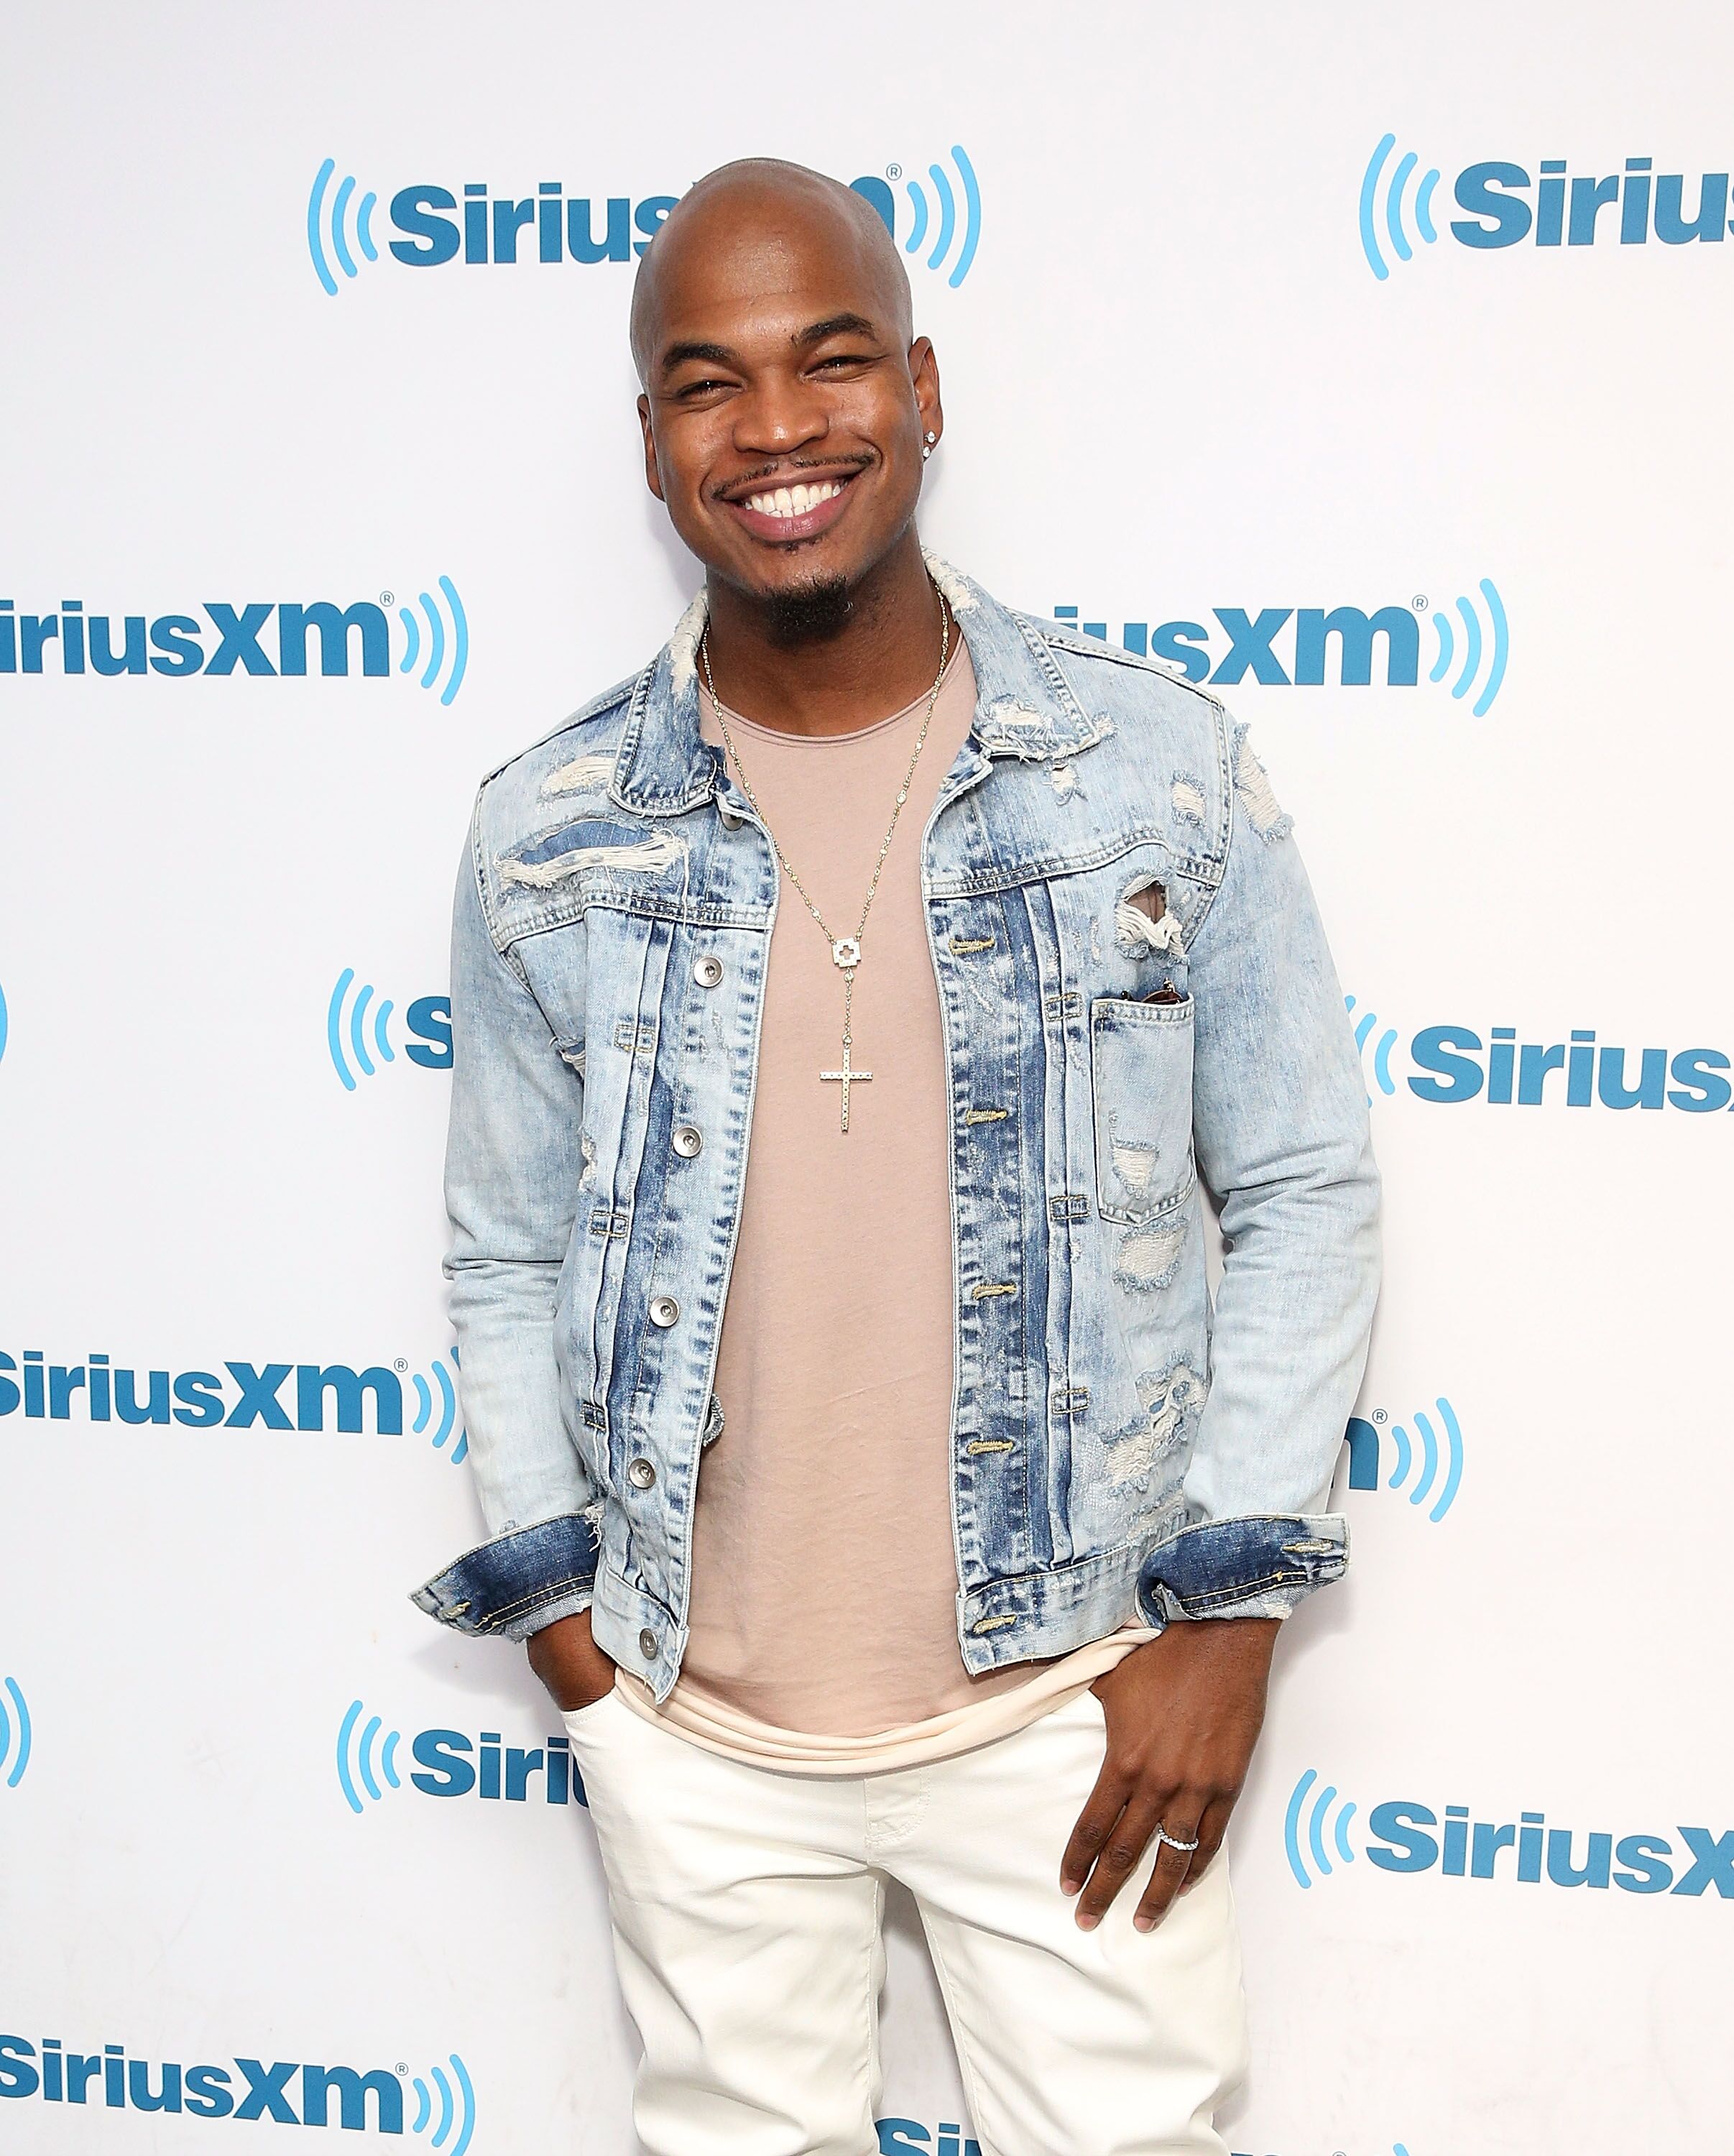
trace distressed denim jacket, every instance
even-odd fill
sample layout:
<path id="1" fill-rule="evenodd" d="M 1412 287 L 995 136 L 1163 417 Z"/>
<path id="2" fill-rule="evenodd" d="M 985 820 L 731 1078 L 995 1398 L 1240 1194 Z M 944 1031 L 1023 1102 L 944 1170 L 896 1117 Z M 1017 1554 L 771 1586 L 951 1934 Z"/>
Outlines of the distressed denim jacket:
<path id="1" fill-rule="evenodd" d="M 1062 1653 L 1132 1621 L 1286 1613 L 1346 1565 L 1346 1523 L 1322 1509 L 1364 1362 L 1376 1287 L 1377 1186 L 1357 1050 L 1303 867 L 1263 768 L 1218 702 L 1149 662 L 1003 608 L 972 582 L 930 559 L 967 641 L 979 692 L 973 723 L 922 834 L 922 891 L 947 1048 L 956 1369 L 949 1440 L 959 1648 L 969 1671 Z M 745 1179 L 777 870 L 767 834 L 700 729 L 695 662 L 702 593 L 652 664 L 483 781 L 458 885 L 452 962 L 453 1092 L 447 1169 L 452 1299 L 468 1440 L 490 1537 L 418 1591 L 418 1604 L 459 1631 L 520 1638 L 592 1604 L 598 1644 L 666 1697 L 686 1642 L 696 1479 L 725 1415 L 711 1389 Z M 1213 1305 L 1206 1273 L 1204 1187 L 1217 1194 L 1227 1258 Z"/>

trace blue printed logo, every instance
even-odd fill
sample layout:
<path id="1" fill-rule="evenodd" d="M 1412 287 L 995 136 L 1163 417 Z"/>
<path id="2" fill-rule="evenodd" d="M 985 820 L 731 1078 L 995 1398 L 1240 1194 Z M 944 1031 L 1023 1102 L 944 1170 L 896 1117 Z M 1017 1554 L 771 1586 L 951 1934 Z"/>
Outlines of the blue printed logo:
<path id="1" fill-rule="evenodd" d="M 326 1034 L 329 1055 L 337 1075 L 346 1091 L 356 1091 L 359 1077 L 373 1077 L 382 1065 L 397 1061 L 397 1051 L 391 1037 L 391 1022 L 396 1006 L 390 998 L 376 999 L 371 983 L 357 988 L 355 970 L 346 967 L 339 973 L 327 1006 Z M 403 1043 L 406 1060 L 423 1069 L 449 1071 L 453 1058 L 449 997 L 441 994 L 418 998 L 406 1006 L 401 1023 L 410 1037 Z"/>
<path id="2" fill-rule="evenodd" d="M 949 269 L 946 282 L 953 290 L 962 284 L 974 261 L 981 231 L 981 200 L 977 177 L 963 147 L 953 144 L 950 151 L 957 180 L 937 162 L 929 166 L 926 182 L 906 177 L 900 164 L 888 165 L 884 180 L 870 175 L 853 180 L 850 187 L 875 208 L 894 240 L 898 239 L 899 208 L 895 189 L 900 183 L 908 204 L 906 234 L 900 242 L 905 254 L 914 255 L 926 247 L 926 264 L 930 271 Z"/>
<path id="3" fill-rule="evenodd" d="M 19 1412 L 28 1420 L 75 1421 L 81 1424 L 169 1425 L 280 1431 L 362 1433 L 370 1401 L 375 1435 L 396 1435 L 403 1433 L 406 1377 L 416 1397 L 411 1430 L 455 1465 L 467 1456 L 467 1436 L 459 1422 L 454 1375 L 458 1352 L 451 1348 L 422 1373 L 399 1357 L 390 1368 L 224 1360 L 222 1371 L 141 1369 L 117 1364 L 108 1353 L 94 1352 L 77 1365 L 50 1363 L 41 1350 L 24 1350 L 21 1361 L 0 1350 L 0 1418 Z M 284 1391 L 293 1377 L 292 1407 L 285 1404 Z"/>
<path id="4" fill-rule="evenodd" d="M 880 2156 L 981 2156 L 980 2145 L 958 2123 L 940 2122 L 936 2132 L 917 2121 L 897 2118 L 881 2118 L 875 2122 Z"/>
<path id="5" fill-rule="evenodd" d="M 1416 1874 L 1438 1869 L 1443 1877 L 1605 1890 L 1612 1886 L 1633 1895 L 1701 1897 L 1713 1885 L 1720 1899 L 1734 1900 L 1734 1829 L 1718 1834 L 1706 1827 L 1680 1825 L 1676 1839 L 1654 1831 L 1616 1835 L 1547 1825 L 1544 1812 L 1524 1810 L 1515 1821 L 1472 1820 L 1467 1805 L 1447 1804 L 1442 1814 L 1411 1799 L 1389 1800 L 1373 1806 L 1357 1836 L 1355 1825 L 1358 1807 L 1309 1768 L 1297 1779 L 1284 1815 L 1284 1845 L 1292 1876 L 1303 1889 L 1354 1864 L 1361 1856 L 1383 1873 Z"/>
<path id="6" fill-rule="evenodd" d="M 1421 1409 L 1411 1417 L 1416 1434 L 1413 1440 L 1406 1425 L 1391 1422 L 1385 1409 L 1373 1409 L 1370 1417 L 1352 1416 L 1344 1435 L 1349 1456 L 1347 1485 L 1353 1490 L 1378 1490 L 1388 1445 L 1391 1467 L 1383 1487 L 1405 1491 L 1412 1507 L 1429 1507 L 1427 1516 L 1435 1525 L 1443 1520 L 1454 1505 L 1463 1478 L 1464 1446 L 1460 1425 L 1449 1399 L 1439 1396 L 1433 1414 Z"/>
<path id="7" fill-rule="evenodd" d="M 1232 686 L 1249 679 L 1262 686 L 1365 686 L 1373 684 L 1376 664 L 1382 666 L 1382 685 L 1392 688 L 1418 686 L 1423 658 L 1421 620 L 1429 613 L 1434 638 L 1428 683 L 1447 684 L 1454 701 L 1473 698 L 1474 716 L 1485 716 L 1503 686 L 1510 654 L 1510 623 L 1501 592 L 1490 578 L 1482 578 L 1471 594 L 1459 595 L 1445 607 L 1434 608 L 1426 595 L 1376 607 L 1216 607 L 1209 609 L 1213 624 L 1194 619 L 1125 621 L 1119 636 L 1122 649 L 1175 667 L 1188 681 Z M 1080 620 L 1078 606 L 1063 603 L 1051 609 L 1056 619 L 1101 641 L 1109 640 L 1106 620 Z"/>
<path id="8" fill-rule="evenodd" d="M 18 1789 L 29 1764 L 33 1744 L 33 1725 L 27 1699 L 17 1680 L 9 1675 L 0 1681 L 0 1783 L 8 1789 Z"/>
<path id="9" fill-rule="evenodd" d="M 310 635 L 316 639 L 320 676 L 348 677 L 356 656 L 362 677 L 388 678 L 393 668 L 392 642 L 401 643 L 394 668 L 449 707 L 460 690 L 467 669 L 469 642 L 466 611 L 453 579 L 441 574 L 434 591 L 420 591 L 416 608 L 399 604 L 392 591 L 341 608 L 330 601 L 203 602 L 197 613 L 89 613 L 83 599 L 63 599 L 57 612 L 19 614 L 13 599 L 0 599 L 0 675 L 191 678 L 196 675 L 300 678 L 308 675 Z M 389 614 L 396 607 L 400 629 L 394 633 Z"/>
<path id="10" fill-rule="evenodd" d="M 477 2119 L 475 2092 L 464 2061 L 454 2052 L 424 2076 L 413 2075 L 406 2064 L 367 2070 L 236 2056 L 227 2066 L 129 2058 L 125 2046 L 110 2042 L 87 2055 L 66 2048 L 61 2038 L 42 2038 L 39 2046 L 18 2035 L 0 2035 L 0 2100 L 40 2097 L 49 2103 L 239 2121 L 259 2121 L 402 2136 L 406 2130 L 404 2083 L 415 2093 L 416 2111 L 408 2127 L 443 2156 L 467 2156 Z"/>
<path id="11" fill-rule="evenodd" d="M 1570 1029 L 1567 1040 L 1522 1040 L 1512 1025 L 1479 1026 L 1446 1023 L 1420 1028 L 1403 1045 L 1399 1032 L 1368 1009 L 1357 1013 L 1357 998 L 1345 996 L 1363 1068 L 1381 1094 L 1389 1097 L 1402 1092 L 1428 1105 L 1460 1105 L 1479 1100 L 1498 1106 L 1660 1111 L 1667 1107 L 1696 1115 L 1721 1111 L 1734 1105 L 1734 1085 L 1726 1075 L 1734 1065 L 1728 1054 L 1711 1047 L 1629 1049 L 1598 1041 L 1594 1028 Z M 1393 1056 L 1410 1067 L 1393 1076 Z"/>
<path id="12" fill-rule="evenodd" d="M 424 1796 L 452 1799 L 473 1795 L 480 1800 L 526 1803 L 538 1799 L 549 1805 L 586 1804 L 583 1785 L 571 1760 L 567 1737 L 551 1735 L 534 1748 L 506 1746 L 500 1732 L 483 1731 L 475 1738 L 458 1729 L 431 1727 L 415 1733 L 409 1744 L 416 1770 L 408 1774 L 407 1786 Z M 402 1732 L 389 1728 L 357 1698 L 350 1704 L 340 1722 L 336 1748 L 336 1778 L 344 1801 L 357 1815 L 407 1784 L 398 1764 Z"/>
<path id="13" fill-rule="evenodd" d="M 1706 172 L 1697 178 L 1693 214 L 1685 215 L 1687 180 L 1685 173 L 1655 173 L 1652 157 L 1634 155 L 1617 174 L 1568 173 L 1565 158 L 1542 158 L 1533 181 L 1527 166 L 1506 160 L 1485 160 L 1466 166 L 1456 177 L 1453 199 L 1466 215 L 1449 223 L 1450 235 L 1459 244 L 1478 250 L 1503 249 L 1531 239 L 1537 247 L 1591 247 L 1603 240 L 1624 246 L 1647 244 L 1652 238 L 1668 246 L 1722 243 L 1729 231 L 1729 173 Z M 1413 261 L 1418 247 L 1434 246 L 1440 236 L 1432 205 L 1441 172 L 1432 165 L 1417 177 L 1420 159 L 1406 149 L 1392 162 L 1398 137 L 1387 132 L 1376 145 L 1362 174 L 1357 203 L 1361 250 L 1377 279 L 1388 280 L 1393 264 Z"/>

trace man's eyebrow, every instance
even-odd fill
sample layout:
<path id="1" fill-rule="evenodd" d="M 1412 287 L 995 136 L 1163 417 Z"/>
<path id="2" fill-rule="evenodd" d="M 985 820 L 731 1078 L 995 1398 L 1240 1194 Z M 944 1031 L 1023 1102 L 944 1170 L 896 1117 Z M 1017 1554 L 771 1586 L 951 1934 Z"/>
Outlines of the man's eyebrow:
<path id="1" fill-rule="evenodd" d="M 683 341 L 670 345 L 662 355 L 659 364 L 661 372 L 667 373 L 685 362 L 701 362 L 738 369 L 741 364 L 738 355 L 730 348 L 720 344 L 701 341 Z"/>
<path id="2" fill-rule="evenodd" d="M 797 350 L 808 349 L 839 334 L 876 337 L 878 333 L 874 324 L 867 318 L 857 313 L 844 311 L 822 320 L 794 334 L 791 341 Z"/>

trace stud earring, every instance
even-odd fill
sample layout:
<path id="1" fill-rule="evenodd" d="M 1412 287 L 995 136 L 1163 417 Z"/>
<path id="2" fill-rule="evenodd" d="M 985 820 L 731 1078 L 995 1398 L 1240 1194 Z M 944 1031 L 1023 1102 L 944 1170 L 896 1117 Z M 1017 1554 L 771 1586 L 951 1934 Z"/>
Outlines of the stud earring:
<path id="1" fill-rule="evenodd" d="M 936 432 L 930 430 L 926 433 L 922 454 L 924 461 L 931 457 L 934 447 L 939 439 Z"/>

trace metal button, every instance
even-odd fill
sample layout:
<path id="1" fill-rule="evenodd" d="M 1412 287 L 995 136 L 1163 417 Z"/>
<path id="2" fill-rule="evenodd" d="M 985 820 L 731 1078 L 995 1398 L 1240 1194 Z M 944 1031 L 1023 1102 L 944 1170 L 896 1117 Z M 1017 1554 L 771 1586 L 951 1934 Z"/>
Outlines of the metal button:
<path id="1" fill-rule="evenodd" d="M 658 1651 L 658 1640 L 655 1633 L 648 1627 L 642 1630 L 639 1636 L 639 1645 L 641 1654 L 647 1660 L 654 1660 Z"/>
<path id="2" fill-rule="evenodd" d="M 698 957 L 692 968 L 694 980 L 703 988 L 714 988 L 722 981 L 725 969 L 721 961 L 713 955 L 708 954 Z"/>
<path id="3" fill-rule="evenodd" d="M 626 1471 L 628 1481 L 637 1488 L 645 1491 L 653 1486 L 657 1476 L 654 1465 L 647 1458 L 639 1456 L 633 1459 L 628 1464 Z"/>
<path id="4" fill-rule="evenodd" d="M 651 1299 L 649 1307 L 649 1315 L 652 1324 L 662 1328 L 672 1327 L 679 1318 L 680 1307 L 677 1300 L 671 1296 L 659 1295 Z"/>
<path id="5" fill-rule="evenodd" d="M 702 1134 L 695 1126 L 683 1122 L 674 1128 L 671 1141 L 674 1151 L 680 1157 L 690 1159 L 697 1156 L 701 1150 L 703 1142 Z"/>

